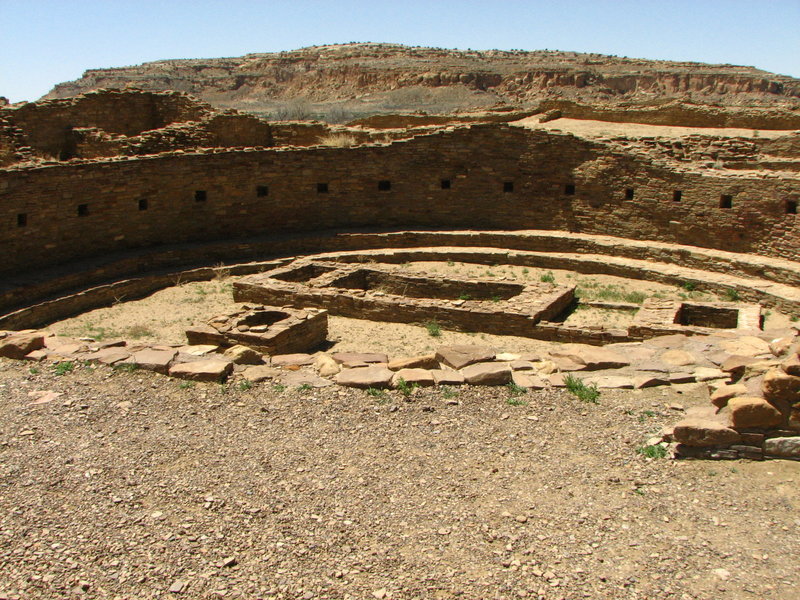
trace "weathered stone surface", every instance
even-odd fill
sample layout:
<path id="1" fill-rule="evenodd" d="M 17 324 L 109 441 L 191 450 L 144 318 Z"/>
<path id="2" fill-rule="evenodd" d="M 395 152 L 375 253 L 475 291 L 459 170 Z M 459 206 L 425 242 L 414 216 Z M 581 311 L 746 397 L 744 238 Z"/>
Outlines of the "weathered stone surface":
<path id="1" fill-rule="evenodd" d="M 768 355 L 772 354 L 769 343 L 755 336 L 743 336 L 743 337 L 725 340 L 719 343 L 719 347 L 723 350 L 733 355 L 756 357 Z"/>
<path id="2" fill-rule="evenodd" d="M 584 378 L 584 382 L 588 384 L 593 384 L 602 389 L 630 389 L 634 388 L 634 383 L 632 377 L 628 376 L 609 375 L 605 376 L 599 376 Z"/>
<path id="3" fill-rule="evenodd" d="M 787 352 L 795 341 L 795 336 L 787 335 L 771 340 L 769 343 L 770 350 L 774 356 L 781 356 Z"/>
<path id="4" fill-rule="evenodd" d="M 670 384 L 669 377 L 663 374 L 657 373 L 639 373 L 633 376 L 632 382 L 635 389 L 640 389 L 659 386 L 668 385 Z"/>
<path id="5" fill-rule="evenodd" d="M 460 370 L 466 382 L 472 385 L 503 385 L 511 382 L 512 371 L 507 363 L 477 363 L 466 366 Z"/>
<path id="6" fill-rule="evenodd" d="M 312 355 L 304 353 L 296 353 L 292 354 L 275 355 L 271 357 L 271 364 L 275 366 L 290 367 L 294 367 L 310 365 L 314 364 L 315 359 Z"/>
<path id="7" fill-rule="evenodd" d="M 341 371 L 341 366 L 329 355 L 322 353 L 317 355 L 314 362 L 314 366 L 320 376 L 325 377 L 333 376 Z"/>
<path id="8" fill-rule="evenodd" d="M 339 363 L 388 363 L 388 358 L 387 354 L 377 353 L 341 352 L 332 354 L 332 358 Z"/>
<path id="9" fill-rule="evenodd" d="M 131 353 L 123 347 L 109 347 L 100 350 L 90 355 L 87 359 L 94 362 L 98 362 L 102 364 L 112 365 L 121 361 L 129 360 Z"/>
<path id="10" fill-rule="evenodd" d="M 464 376 L 458 371 L 447 369 L 443 369 L 441 370 L 433 370 L 432 372 L 436 385 L 461 385 L 465 384 Z"/>
<path id="11" fill-rule="evenodd" d="M 696 367 L 694 371 L 695 380 L 699 382 L 710 381 L 729 378 L 729 374 L 719 369 L 707 367 Z"/>
<path id="12" fill-rule="evenodd" d="M 725 359 L 720 365 L 720 369 L 730 374 L 735 379 L 742 377 L 747 366 L 759 361 L 752 357 L 733 355 Z"/>
<path id="13" fill-rule="evenodd" d="M 739 396 L 745 396 L 748 394 L 748 390 L 746 386 L 742 384 L 734 384 L 730 385 L 722 385 L 712 392 L 711 397 L 711 403 L 719 409 L 725 407 L 730 399 Z"/>
<path id="14" fill-rule="evenodd" d="M 535 362 L 524 360 L 514 360 L 509 363 L 513 371 L 530 371 L 535 370 L 536 366 Z"/>
<path id="15" fill-rule="evenodd" d="M 766 455 L 788 458 L 796 458 L 800 459 L 800 436 L 794 437 L 781 437 L 766 439 L 764 442 L 764 451 Z"/>
<path id="16" fill-rule="evenodd" d="M 793 354 L 781 363 L 781 367 L 785 373 L 795 376 L 800 376 L 800 356 Z"/>
<path id="17" fill-rule="evenodd" d="M 226 360 L 212 358 L 210 359 L 203 359 L 191 362 L 174 364 L 169 370 L 169 376 L 196 381 L 215 382 L 224 381 L 233 369 L 233 363 Z"/>
<path id="18" fill-rule="evenodd" d="M 185 345 L 178 348 L 179 353 L 195 356 L 204 356 L 213 353 L 220 348 L 218 347 L 220 346 L 208 344 L 201 344 L 197 345 Z"/>
<path id="19" fill-rule="evenodd" d="M 692 354 L 684 350 L 678 349 L 671 349 L 664 352 L 658 357 L 661 362 L 673 367 L 679 367 L 693 365 L 697 363 L 697 358 Z"/>
<path id="20" fill-rule="evenodd" d="M 506 353 L 500 353 L 495 355 L 495 360 L 505 362 L 510 362 L 515 361 L 520 359 L 520 355 L 512 353 L 504 352 Z"/>
<path id="21" fill-rule="evenodd" d="M 675 425 L 673 436 L 678 443 L 696 447 L 724 447 L 741 441 L 740 435 L 734 430 L 722 423 L 717 421 L 695 418 L 687 418 Z"/>
<path id="22" fill-rule="evenodd" d="M 543 389 L 550 386 L 540 377 L 530 373 L 518 371 L 512 371 L 512 380 L 515 385 L 529 389 L 535 389 L 533 390 Z"/>
<path id="23" fill-rule="evenodd" d="M 731 425 L 735 428 L 747 429 L 750 428 L 767 428 L 778 425 L 782 422 L 783 418 L 780 412 L 773 406 L 762 398 L 756 397 L 734 397 L 728 401 L 727 406 L 730 412 Z"/>
<path id="24" fill-rule="evenodd" d="M 29 361 L 39 362 L 47 358 L 48 354 L 46 350 L 42 349 L 36 350 L 30 352 L 23 357 L 24 360 Z"/>
<path id="25" fill-rule="evenodd" d="M 585 363 L 578 362 L 567 356 L 551 356 L 549 362 L 551 362 L 555 365 L 555 369 L 562 372 L 573 372 L 587 370 Z"/>
<path id="26" fill-rule="evenodd" d="M 410 384 L 415 384 L 424 387 L 429 387 L 435 385 L 435 380 L 431 370 L 419 368 L 406 368 L 396 371 L 391 383 L 392 387 L 397 388 L 401 379 Z"/>
<path id="27" fill-rule="evenodd" d="M 800 401 L 800 378 L 786 373 L 779 369 L 775 368 L 770 370 L 764 375 L 762 383 L 762 393 L 765 399 L 774 403 L 786 403 L 793 404 Z"/>
<path id="28" fill-rule="evenodd" d="M 275 378 L 282 373 L 279 369 L 264 365 L 260 365 L 247 368 L 242 372 L 242 376 L 249 381 L 254 382 L 260 382 L 266 380 Z"/>
<path id="29" fill-rule="evenodd" d="M 146 349 L 133 353 L 133 355 L 123 362 L 135 364 L 140 368 L 150 370 L 164 374 L 169 371 L 169 365 L 177 355 L 177 351 L 173 349 L 169 350 Z"/>
<path id="30" fill-rule="evenodd" d="M 563 358 L 583 366 L 583 370 L 587 370 L 591 371 L 598 370 L 619 368 L 630 365 L 630 360 L 621 353 L 607 348 L 578 344 L 567 344 L 557 350 L 549 353 L 555 360 Z"/>
<path id="31" fill-rule="evenodd" d="M 264 360 L 262 354 L 248 347 L 240 345 L 235 345 L 225 350 L 224 354 L 225 358 L 236 364 L 249 365 L 256 365 L 263 364 Z"/>
<path id="32" fill-rule="evenodd" d="M 363 388 L 383 388 L 388 387 L 395 373 L 384 366 L 372 366 L 350 369 L 343 369 L 335 378 L 336 383 L 343 386 Z"/>
<path id="33" fill-rule="evenodd" d="M 293 387 L 310 386 L 316 388 L 321 388 L 333 385 L 332 381 L 323 378 L 314 373 L 302 371 L 282 373 L 278 379 L 283 384 L 289 387 Z"/>
<path id="34" fill-rule="evenodd" d="M 412 357 L 396 358 L 388 362 L 388 367 L 390 370 L 397 371 L 401 369 L 409 369 L 413 368 L 426 369 L 437 369 L 439 364 L 435 353 L 431 353 Z"/>
<path id="35" fill-rule="evenodd" d="M 37 331 L 22 331 L 24 332 L 13 333 L 0 340 L 0 357 L 9 358 L 19 360 L 23 359 L 26 355 L 33 351 L 42 349 L 45 345 L 45 335 Z"/>
<path id="36" fill-rule="evenodd" d="M 460 369 L 471 364 L 493 360 L 495 356 L 495 351 L 487 347 L 475 345 L 453 345 L 451 346 L 442 346 L 436 349 L 436 357 L 438 361 L 455 369 Z"/>

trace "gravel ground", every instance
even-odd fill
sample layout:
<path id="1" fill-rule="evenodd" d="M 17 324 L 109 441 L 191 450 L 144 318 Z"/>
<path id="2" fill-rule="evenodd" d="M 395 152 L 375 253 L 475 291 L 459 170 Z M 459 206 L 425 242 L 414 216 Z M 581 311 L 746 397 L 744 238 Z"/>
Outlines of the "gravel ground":
<path id="1" fill-rule="evenodd" d="M 396 391 L 377 396 L 351 389 L 299 390 L 181 382 L 147 372 L 124 372 L 78 365 L 73 372 L 56 376 L 53 366 L 0 360 L 0 598 L 114 598 L 121 599 L 182 598 L 600 598 L 795 599 L 800 558 L 800 462 L 714 462 L 647 459 L 635 452 L 648 436 L 676 420 L 675 402 L 687 408 L 704 400 L 692 391 L 606 392 L 597 404 L 584 404 L 561 390 L 512 397 L 510 389 L 417 390 L 409 399 Z"/>

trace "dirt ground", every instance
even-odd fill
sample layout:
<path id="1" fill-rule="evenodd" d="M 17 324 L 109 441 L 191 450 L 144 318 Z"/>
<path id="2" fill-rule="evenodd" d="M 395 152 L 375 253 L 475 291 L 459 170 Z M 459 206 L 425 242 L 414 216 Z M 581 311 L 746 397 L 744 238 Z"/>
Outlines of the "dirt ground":
<path id="1" fill-rule="evenodd" d="M 72 337 L 92 337 L 98 339 L 124 338 L 130 340 L 179 344 L 186 343 L 184 332 L 189 325 L 202 323 L 213 316 L 233 308 L 232 283 L 235 277 L 205 282 L 193 282 L 165 289 L 140 300 L 118 303 L 111 307 L 94 310 L 49 326 L 48 331 Z M 546 278 L 560 284 L 577 286 L 577 294 L 584 300 L 640 303 L 647 297 L 709 301 L 721 300 L 717 296 L 699 291 L 692 291 L 653 282 L 627 279 L 606 275 L 588 275 L 562 270 L 549 270 L 509 265 L 489 266 L 456 262 L 413 262 L 396 266 L 402 271 L 477 278 L 500 278 L 508 281 L 533 282 Z M 541 348 L 547 343 L 524 338 L 442 330 L 441 337 L 431 337 L 423 326 L 391 323 L 377 323 L 331 316 L 329 320 L 329 339 L 337 351 L 372 351 L 404 356 L 433 349 L 437 345 L 459 343 L 485 343 L 507 352 L 531 352 Z M 580 326 L 598 324 L 614 327 L 625 327 L 633 321 L 634 312 L 581 307 L 564 319 L 566 324 Z M 774 311 L 766 311 L 765 328 L 778 328 L 788 327 L 790 321 L 786 316 Z"/>
<path id="2" fill-rule="evenodd" d="M 583 403 L 561 390 L 513 396 L 511 388 L 419 389 L 407 400 L 396 390 L 377 397 L 352 389 L 301 390 L 182 382 L 147 372 L 129 372 L 81 365 L 59 377 L 51 365 L 35 365 L 0 359 L 0 597 L 13 599 L 296 598 L 405 599 L 454 598 L 797 599 L 797 566 L 800 562 L 800 462 L 709 462 L 643 458 L 636 450 L 663 426 L 674 422 L 682 408 L 706 401 L 696 391 L 603 392 L 597 405 Z"/>

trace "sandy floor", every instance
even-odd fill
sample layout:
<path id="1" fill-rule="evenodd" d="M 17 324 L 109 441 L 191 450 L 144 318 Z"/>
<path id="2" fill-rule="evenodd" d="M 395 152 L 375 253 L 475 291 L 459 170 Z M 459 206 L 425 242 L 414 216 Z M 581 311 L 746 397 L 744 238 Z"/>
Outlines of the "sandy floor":
<path id="1" fill-rule="evenodd" d="M 233 309 L 232 278 L 189 283 L 165 289 L 140 300 L 119 303 L 111 307 L 94 310 L 51 325 L 48 329 L 60 335 L 101 339 L 122 338 L 133 340 L 179 344 L 185 343 L 184 331 L 189 325 L 202 323 L 212 316 Z M 544 278 L 565 285 L 575 285 L 581 300 L 641 303 L 645 297 L 683 299 L 690 298 L 697 301 L 715 301 L 716 296 L 657 283 L 603 275 L 587 275 L 561 270 L 548 270 L 509 265 L 486 266 L 469 263 L 445 262 L 414 262 L 396 266 L 400 271 L 445 274 L 456 277 L 499 278 L 508 281 L 533 282 Z M 519 337 L 457 332 L 442 330 L 440 336 L 432 337 L 424 326 L 373 322 L 333 316 L 329 318 L 329 340 L 334 343 L 333 350 L 343 350 L 384 352 L 394 356 L 424 352 L 443 344 L 480 342 L 508 352 L 535 352 L 547 343 Z M 581 307 L 566 318 L 565 323 L 578 326 L 597 324 L 624 328 L 632 322 L 635 312 Z M 782 314 L 769 311 L 765 326 L 777 328 L 788 326 L 790 320 Z"/>
<path id="2" fill-rule="evenodd" d="M 726 137 L 756 137 L 755 130 L 747 129 L 664 126 L 633 123 L 619 123 L 600 121 L 562 118 L 544 123 L 539 123 L 540 114 L 513 122 L 512 124 L 533 129 L 555 129 L 581 136 L 589 137 L 608 136 L 659 137 L 666 137 L 677 138 L 692 135 L 702 135 Z M 757 136 L 763 138 L 775 138 L 792 133 L 792 130 L 758 130 Z"/>

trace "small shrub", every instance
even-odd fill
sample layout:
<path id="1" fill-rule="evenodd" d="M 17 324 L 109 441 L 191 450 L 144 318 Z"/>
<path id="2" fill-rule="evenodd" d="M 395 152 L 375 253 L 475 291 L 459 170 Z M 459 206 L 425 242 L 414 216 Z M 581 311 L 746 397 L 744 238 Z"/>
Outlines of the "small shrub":
<path id="1" fill-rule="evenodd" d="M 182 381 L 179 385 L 179 389 L 190 389 L 194 387 L 195 387 L 195 382 L 191 381 Z"/>
<path id="2" fill-rule="evenodd" d="M 528 392 L 528 389 L 522 386 L 517 385 L 516 383 L 511 382 L 506 385 L 509 395 L 513 397 L 525 394 Z"/>
<path id="3" fill-rule="evenodd" d="M 451 267 L 455 265 L 455 262 L 451 260 L 448 260 L 447 262 L 447 266 Z"/>
<path id="4" fill-rule="evenodd" d="M 286 386 L 282 384 L 278 383 L 274 383 L 272 387 L 273 391 L 277 393 L 281 393 L 285 391 L 286 390 Z"/>
<path id="5" fill-rule="evenodd" d="M 696 283 L 692 281 L 687 281 L 682 284 L 682 288 L 685 290 L 690 292 L 696 290 Z"/>
<path id="6" fill-rule="evenodd" d="M 647 458 L 665 458 L 667 455 L 667 448 L 660 444 L 650 445 L 642 446 L 636 449 L 637 453 Z"/>
<path id="7" fill-rule="evenodd" d="M 429 322 L 425 324 L 426 329 L 428 333 L 431 337 L 441 337 L 441 328 L 439 324 L 435 320 Z"/>
<path id="8" fill-rule="evenodd" d="M 366 389 L 366 393 L 370 396 L 373 397 L 378 404 L 385 404 L 390 402 L 390 398 L 385 390 L 377 388 L 370 387 Z"/>
<path id="9" fill-rule="evenodd" d="M 73 362 L 69 361 L 64 361 L 66 362 L 61 362 L 55 365 L 54 371 L 57 376 L 62 376 L 67 374 L 73 371 L 75 366 Z"/>
<path id="10" fill-rule="evenodd" d="M 528 404 L 526 401 L 516 397 L 510 397 L 506 399 L 506 404 L 510 405 L 511 406 L 525 406 Z"/>
<path id="11" fill-rule="evenodd" d="M 725 299 L 731 302 L 736 302 L 740 300 L 740 295 L 738 290 L 734 288 L 725 288 L 724 295 Z"/>
<path id="12" fill-rule="evenodd" d="M 36 375 L 40 373 L 40 369 L 37 367 L 30 367 L 29 369 L 29 373 L 32 375 Z"/>
<path id="13" fill-rule="evenodd" d="M 540 275 L 540 281 L 544 283 L 554 283 L 555 281 L 555 277 L 551 270 L 547 272 Z"/>
<path id="14" fill-rule="evenodd" d="M 340 148 L 351 147 L 357 143 L 355 136 L 344 133 L 333 133 L 320 138 L 319 145 Z"/>
<path id="15" fill-rule="evenodd" d="M 139 365 L 135 363 L 123 363 L 112 366 L 114 371 L 125 372 L 130 373 L 139 370 Z"/>
<path id="16" fill-rule="evenodd" d="M 491 301 L 496 303 L 501 301 L 501 297 L 498 295 L 494 295 L 491 297 Z"/>
<path id="17" fill-rule="evenodd" d="M 639 304 L 643 303 L 647 296 L 646 294 L 640 291 L 632 291 L 634 292 L 629 292 L 624 295 L 623 299 L 627 302 L 635 304 Z"/>
<path id="18" fill-rule="evenodd" d="M 442 386 L 440 390 L 443 398 L 448 399 L 455 398 L 458 394 L 458 392 L 452 388 L 448 386 Z"/>
<path id="19" fill-rule="evenodd" d="M 582 380 L 570 374 L 565 377 L 565 384 L 568 391 L 582 401 L 592 403 L 597 403 L 600 393 L 595 384 L 589 385 L 585 384 Z"/>
<path id="20" fill-rule="evenodd" d="M 472 299 L 472 296 L 468 293 L 461 293 L 458 297 L 458 299 L 462 300 L 467 301 Z"/>
<path id="21" fill-rule="evenodd" d="M 401 377 L 397 381 L 396 387 L 405 397 L 409 397 L 418 386 L 418 384 L 414 383 L 410 383 Z"/>
<path id="22" fill-rule="evenodd" d="M 237 383 L 237 389 L 240 391 L 246 391 L 252 389 L 253 385 L 252 381 L 245 379 L 243 379 Z"/>
<path id="23" fill-rule="evenodd" d="M 298 391 L 303 392 L 307 392 L 313 390 L 313 386 L 307 383 L 301 384 L 303 385 L 298 386 Z"/>

